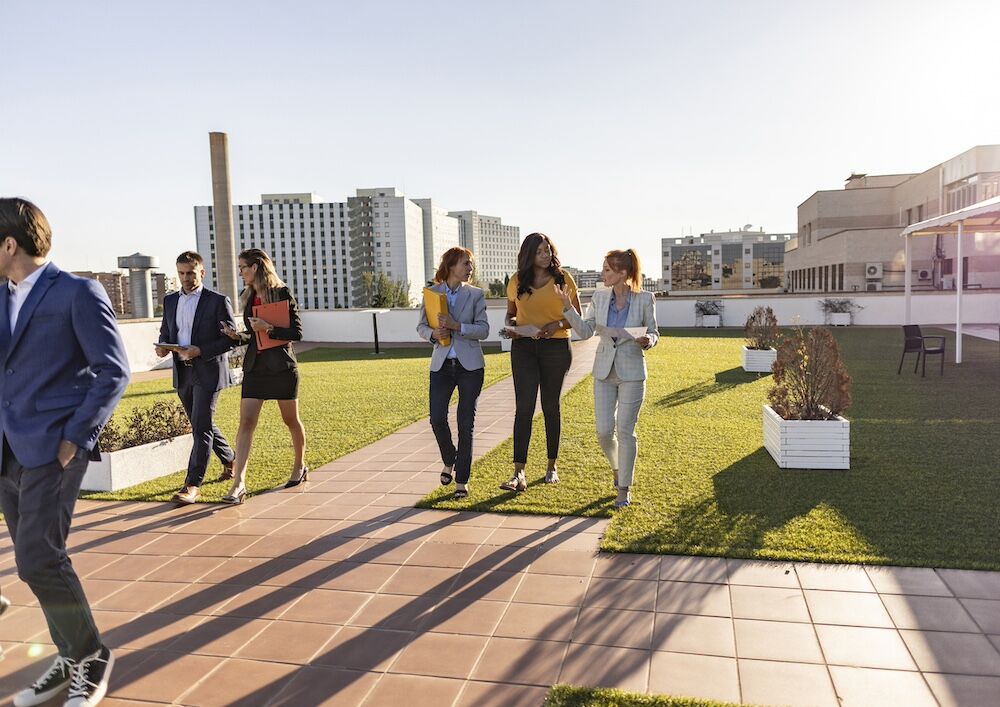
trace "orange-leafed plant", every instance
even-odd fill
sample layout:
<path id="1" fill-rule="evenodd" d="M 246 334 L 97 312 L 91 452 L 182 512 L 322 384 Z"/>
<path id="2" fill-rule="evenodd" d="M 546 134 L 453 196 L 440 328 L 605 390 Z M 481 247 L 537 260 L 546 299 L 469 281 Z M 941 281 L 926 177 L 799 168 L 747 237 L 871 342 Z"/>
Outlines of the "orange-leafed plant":
<path id="1" fill-rule="evenodd" d="M 757 306 L 748 317 L 745 323 L 744 330 L 747 348 L 755 350 L 766 350 L 776 346 L 779 339 L 778 324 L 777 319 L 771 307 Z"/>
<path id="2" fill-rule="evenodd" d="M 851 403 L 851 379 L 842 360 L 838 344 L 830 332 L 824 328 L 814 328 L 805 333 L 800 327 L 784 339 L 779 347 L 773 370 L 774 385 L 768 395 L 771 406 L 785 420 L 825 420 L 832 419 L 847 410 Z"/>

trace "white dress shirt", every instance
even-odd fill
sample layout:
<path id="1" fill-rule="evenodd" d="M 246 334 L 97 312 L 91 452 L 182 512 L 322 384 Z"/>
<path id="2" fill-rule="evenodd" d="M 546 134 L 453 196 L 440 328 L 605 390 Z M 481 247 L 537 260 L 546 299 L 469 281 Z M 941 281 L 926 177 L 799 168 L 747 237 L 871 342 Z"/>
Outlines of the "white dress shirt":
<path id="1" fill-rule="evenodd" d="M 27 298 L 32 288 L 48 265 L 48 260 L 32 273 L 19 283 L 16 284 L 12 281 L 8 280 L 8 286 L 10 295 L 9 300 L 9 321 L 11 334 L 15 329 L 20 310 Z"/>
<path id="2" fill-rule="evenodd" d="M 180 291 L 175 318 L 178 331 L 178 339 L 177 343 L 182 346 L 191 346 L 191 341 L 193 324 L 196 311 L 204 286 L 200 286 L 190 293 L 186 293 L 182 290 Z"/>

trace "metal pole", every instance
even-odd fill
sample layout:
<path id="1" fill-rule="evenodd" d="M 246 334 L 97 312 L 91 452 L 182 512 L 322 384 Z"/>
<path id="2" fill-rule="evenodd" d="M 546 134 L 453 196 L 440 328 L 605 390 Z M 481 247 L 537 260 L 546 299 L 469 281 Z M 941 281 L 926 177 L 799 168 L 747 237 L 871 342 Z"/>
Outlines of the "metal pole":
<path id="1" fill-rule="evenodd" d="M 377 314 L 373 312 L 372 314 L 373 320 L 374 341 L 375 347 L 375 354 L 380 354 L 379 345 L 379 341 L 377 327 Z"/>
<path id="2" fill-rule="evenodd" d="M 957 233 L 956 276 L 955 285 L 957 290 L 956 305 L 956 356 L 955 360 L 956 364 L 961 363 L 962 359 L 962 302 L 964 277 L 963 256 L 963 222 L 959 220 Z"/>
<path id="3" fill-rule="evenodd" d="M 911 244 L 911 234 L 904 235 L 904 260 L 905 264 L 904 275 L 904 324 L 908 325 L 912 324 L 911 307 L 912 283 L 911 261 L 912 257 Z"/>

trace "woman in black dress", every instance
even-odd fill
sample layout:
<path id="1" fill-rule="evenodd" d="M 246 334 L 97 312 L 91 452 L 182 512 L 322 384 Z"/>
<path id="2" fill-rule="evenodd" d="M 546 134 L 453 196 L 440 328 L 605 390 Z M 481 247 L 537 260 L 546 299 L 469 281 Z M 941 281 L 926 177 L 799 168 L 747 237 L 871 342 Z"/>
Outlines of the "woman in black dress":
<path id="1" fill-rule="evenodd" d="M 222 501 L 233 504 L 241 504 L 246 498 L 245 475 L 253 437 L 263 404 L 267 400 L 276 400 L 283 419 L 291 434 L 295 456 L 290 478 L 285 487 L 295 486 L 307 480 L 308 470 L 304 464 L 305 432 L 299 416 L 297 395 L 299 379 L 296 359 L 290 342 L 302 340 L 302 327 L 295 299 L 277 274 L 273 263 L 265 251 L 252 248 L 239 253 L 239 272 L 246 286 L 240 298 L 246 330 L 243 334 L 225 326 L 222 331 L 236 342 L 248 345 L 244 360 L 240 420 L 236 443 L 233 485 Z M 289 327 L 277 327 L 253 315 L 254 306 L 287 300 L 289 311 Z M 265 332 L 273 339 L 287 342 L 279 346 L 258 351 L 256 332 Z"/>

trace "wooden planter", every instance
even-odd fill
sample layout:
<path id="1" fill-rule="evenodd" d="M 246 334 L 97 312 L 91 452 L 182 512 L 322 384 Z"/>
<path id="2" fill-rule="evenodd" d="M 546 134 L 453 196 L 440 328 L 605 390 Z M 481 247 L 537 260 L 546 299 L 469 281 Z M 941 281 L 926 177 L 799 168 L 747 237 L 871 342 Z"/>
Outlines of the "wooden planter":
<path id="1" fill-rule="evenodd" d="M 850 326 L 852 323 L 851 319 L 852 315 L 849 313 L 830 313 L 830 322 L 832 326 Z"/>
<path id="2" fill-rule="evenodd" d="M 784 420 L 768 405 L 763 405 L 763 433 L 765 446 L 780 468 L 801 469 L 850 469 L 850 421 L 838 416 L 835 420 Z"/>
<path id="3" fill-rule="evenodd" d="M 716 328 L 720 327 L 721 321 L 721 315 L 715 314 L 717 315 L 702 315 L 701 320 L 701 326 L 707 328 Z"/>
<path id="4" fill-rule="evenodd" d="M 777 351 L 773 347 L 765 350 L 753 349 L 743 346 L 742 349 L 742 366 L 745 371 L 749 372 L 770 373 L 776 359 Z"/>
<path id="5" fill-rule="evenodd" d="M 100 461 L 90 462 L 82 483 L 82 490 L 93 491 L 115 491 L 175 472 L 186 468 L 193 444 L 192 434 L 186 435 L 108 453 L 104 452 Z"/>

